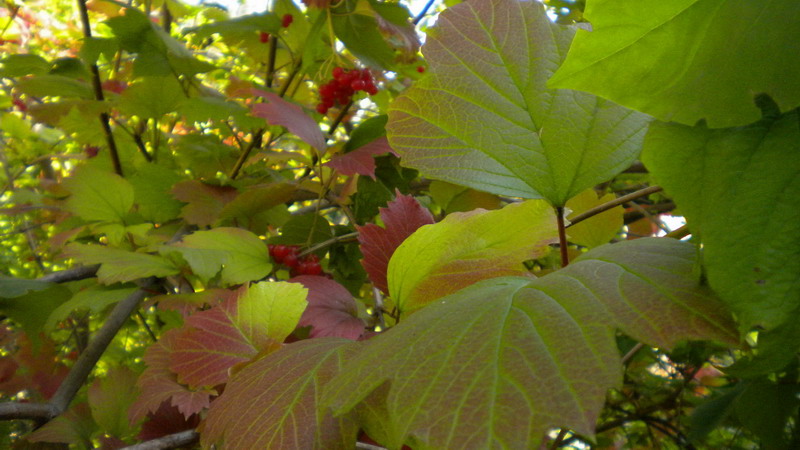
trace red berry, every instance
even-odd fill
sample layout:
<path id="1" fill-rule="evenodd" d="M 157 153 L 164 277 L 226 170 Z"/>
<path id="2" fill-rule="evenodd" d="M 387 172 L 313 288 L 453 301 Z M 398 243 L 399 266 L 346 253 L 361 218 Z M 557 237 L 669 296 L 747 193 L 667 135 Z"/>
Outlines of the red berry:
<path id="1" fill-rule="evenodd" d="M 294 251 L 290 253 L 283 258 L 283 264 L 291 268 L 294 268 L 298 266 L 299 260 L 298 262 L 297 250 L 293 249 Z"/>
<path id="2" fill-rule="evenodd" d="M 18 97 L 14 96 L 12 100 L 12 102 L 20 111 L 25 112 L 26 112 L 28 108 L 26 103 L 23 101 Z"/>
<path id="3" fill-rule="evenodd" d="M 424 66 L 419 66 L 416 68 L 417 72 L 422 73 L 424 73 L 426 69 L 425 68 Z"/>
<path id="4" fill-rule="evenodd" d="M 335 80 L 339 80 L 342 76 L 345 73 L 343 68 L 339 67 L 334 67 L 332 71 L 332 75 Z"/>
<path id="5" fill-rule="evenodd" d="M 99 149 L 97 146 L 89 146 L 84 149 L 84 150 L 88 158 L 92 158 L 97 156 Z"/>
<path id="6" fill-rule="evenodd" d="M 287 255 L 289 254 L 291 250 L 289 246 L 283 245 L 275 245 L 271 250 L 273 260 L 277 263 L 282 263 Z"/>
<path id="7" fill-rule="evenodd" d="M 283 28 L 287 28 L 288 27 L 292 24 L 293 20 L 293 16 L 290 14 L 284 14 L 282 18 L 281 24 Z"/>
<path id="8" fill-rule="evenodd" d="M 351 87 L 354 91 L 360 91 L 364 89 L 365 88 L 365 84 L 364 80 L 360 79 L 357 79 L 353 81 L 352 80 Z"/>
<path id="9" fill-rule="evenodd" d="M 259 39 L 261 43 L 268 43 L 270 38 L 270 34 L 266 32 L 262 31 L 259 34 Z"/>
<path id="10" fill-rule="evenodd" d="M 328 111 L 329 107 L 324 104 L 325 103 L 321 103 L 316 106 L 316 111 L 320 114 L 326 114 Z"/>
<path id="11" fill-rule="evenodd" d="M 305 261 L 300 263 L 297 268 L 297 272 L 301 275 L 319 275 L 323 272 L 321 266 L 318 262 L 310 261 Z"/>

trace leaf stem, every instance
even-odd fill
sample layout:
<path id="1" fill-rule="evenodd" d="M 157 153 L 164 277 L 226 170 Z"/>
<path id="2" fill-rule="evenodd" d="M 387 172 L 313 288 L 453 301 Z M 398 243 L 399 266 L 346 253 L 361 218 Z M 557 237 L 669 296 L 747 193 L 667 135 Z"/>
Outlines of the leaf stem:
<path id="1" fill-rule="evenodd" d="M 436 0 L 429 0 L 420 12 L 415 18 L 412 23 L 416 25 L 424 18 L 435 1 Z"/>
<path id="2" fill-rule="evenodd" d="M 660 186 L 655 185 L 636 191 L 632 193 L 615 199 L 598 206 L 576 216 L 569 222 L 571 222 L 567 227 L 572 226 L 595 215 L 599 214 L 614 207 L 631 201 L 663 190 L 664 189 Z"/>
<path id="3" fill-rule="evenodd" d="M 303 251 L 298 254 L 298 258 L 325 248 L 337 243 L 351 242 L 358 239 L 359 233 L 356 231 L 339 236 L 335 236 L 332 238 L 314 245 Z"/>
<path id="4" fill-rule="evenodd" d="M 567 243 L 566 234 L 566 229 L 564 219 L 564 207 L 556 207 L 556 216 L 558 229 L 559 239 L 559 247 L 560 251 L 561 263 L 562 268 L 567 266 L 569 262 Z"/>

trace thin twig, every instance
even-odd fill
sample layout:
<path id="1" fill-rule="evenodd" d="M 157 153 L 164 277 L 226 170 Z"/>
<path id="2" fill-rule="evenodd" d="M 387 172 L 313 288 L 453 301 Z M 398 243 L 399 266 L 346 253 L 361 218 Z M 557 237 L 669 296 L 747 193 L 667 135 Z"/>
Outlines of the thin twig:
<path id="1" fill-rule="evenodd" d="M 560 447 L 568 433 L 568 429 L 563 428 L 559 430 L 559 432 L 557 436 L 550 447 L 551 450 L 554 450 Z"/>
<path id="2" fill-rule="evenodd" d="M 378 321 L 378 325 L 382 331 L 386 329 L 385 321 L 383 316 L 384 312 L 384 308 L 383 297 L 381 292 L 378 288 L 373 286 L 374 308 L 374 316 Z"/>
<path id="3" fill-rule="evenodd" d="M 665 237 L 676 239 L 682 239 L 692 233 L 687 225 L 684 225 L 666 234 Z"/>
<path id="4" fill-rule="evenodd" d="M 0 403 L 0 420 L 8 420 L 23 419 L 41 421 L 46 421 L 54 417 L 59 413 L 54 406 L 49 403 L 31 403 L 9 402 Z"/>
<path id="5" fill-rule="evenodd" d="M 357 449 L 368 450 L 387 450 L 387 449 L 383 447 L 365 443 L 361 442 L 356 442 L 356 447 Z"/>
<path id="6" fill-rule="evenodd" d="M 435 1 L 436 0 L 429 0 L 417 16 L 413 21 L 413 24 L 416 25 L 422 20 Z"/>
<path id="7" fill-rule="evenodd" d="M 306 255 L 328 247 L 332 245 L 337 243 L 352 242 L 358 240 L 359 232 L 352 232 L 339 236 L 335 236 L 332 238 L 312 246 L 298 254 L 298 258 Z"/>
<path id="8" fill-rule="evenodd" d="M 110 126 L 110 116 L 106 111 L 99 114 L 99 118 L 111 156 L 114 170 L 118 175 L 123 176 L 123 172 L 116 143 L 113 133 Z M 88 41 L 92 36 L 87 7 L 85 0 L 77 0 L 83 29 L 84 36 Z M 93 63 L 90 67 L 92 76 L 92 82 L 94 90 L 95 98 L 98 102 L 103 102 L 104 98 L 99 71 L 97 64 Z"/>
<path id="9" fill-rule="evenodd" d="M 121 450 L 164 450 L 188 446 L 196 443 L 199 439 L 199 434 L 194 430 L 188 430 L 164 436 L 134 445 L 125 447 Z"/>
<path id="10" fill-rule="evenodd" d="M 618 206 L 636 199 L 642 197 L 661 191 L 662 187 L 656 185 L 645 188 L 615 199 L 598 206 L 576 216 L 570 220 L 570 224 L 566 227 L 572 226 L 595 215 L 599 214 L 614 207 Z"/>
<path id="11" fill-rule="evenodd" d="M 644 344 L 640 343 L 638 343 L 632 347 L 622 358 L 621 361 L 622 365 L 625 365 L 638 351 L 644 347 Z"/>

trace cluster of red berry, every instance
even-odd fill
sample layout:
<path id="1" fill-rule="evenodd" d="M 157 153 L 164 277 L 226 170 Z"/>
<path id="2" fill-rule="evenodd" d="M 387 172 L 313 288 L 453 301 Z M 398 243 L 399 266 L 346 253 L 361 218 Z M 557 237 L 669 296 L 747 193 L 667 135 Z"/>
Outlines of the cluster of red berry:
<path id="1" fill-rule="evenodd" d="M 281 19 L 281 26 L 284 28 L 288 28 L 292 24 L 293 20 L 293 16 L 290 14 L 284 14 Z M 262 30 L 259 34 L 259 41 L 262 43 L 268 43 L 270 39 L 270 34 Z"/>
<path id="2" fill-rule="evenodd" d="M 335 67 L 332 72 L 333 79 L 319 88 L 321 102 L 316 106 L 316 111 L 321 114 L 326 114 L 330 108 L 334 106 L 337 102 L 341 106 L 347 105 L 355 92 L 363 91 L 370 95 L 375 95 L 378 91 L 371 74 L 368 69 L 362 69 L 348 70 L 341 67 Z"/>
<path id="3" fill-rule="evenodd" d="M 302 257 L 299 256 L 300 251 L 300 247 L 295 245 L 270 244 L 268 247 L 271 257 L 276 263 L 285 265 L 290 268 L 290 274 L 292 277 L 302 275 L 323 275 L 322 267 L 319 262 L 319 257 L 314 254 L 309 254 Z"/>

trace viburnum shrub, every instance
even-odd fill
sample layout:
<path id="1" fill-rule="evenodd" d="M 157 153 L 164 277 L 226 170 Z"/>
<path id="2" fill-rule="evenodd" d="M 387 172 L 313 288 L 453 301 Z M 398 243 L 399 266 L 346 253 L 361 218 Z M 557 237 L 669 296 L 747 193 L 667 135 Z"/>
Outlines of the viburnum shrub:
<path id="1" fill-rule="evenodd" d="M 31 0 L 6 2 L 0 34 L 0 166 L 0 424 L 0 447 L 155 448 L 293 449 L 674 448 L 799 448 L 798 370 L 800 287 L 800 210 L 799 10 L 795 2 L 490 0 L 414 2 L 377 0 L 271 1 L 267 10 L 237 16 L 213 3 Z"/>

